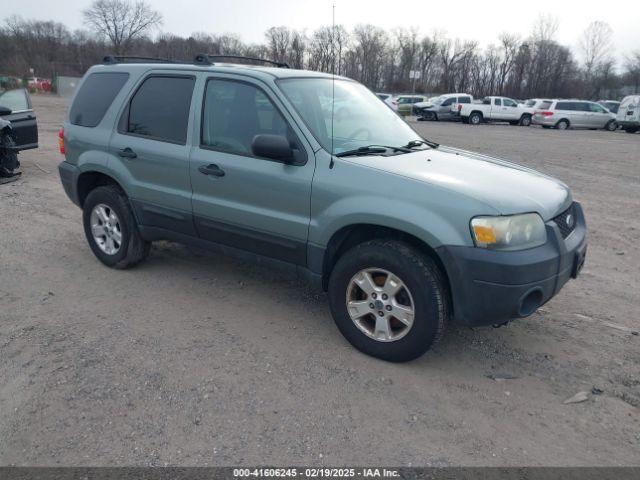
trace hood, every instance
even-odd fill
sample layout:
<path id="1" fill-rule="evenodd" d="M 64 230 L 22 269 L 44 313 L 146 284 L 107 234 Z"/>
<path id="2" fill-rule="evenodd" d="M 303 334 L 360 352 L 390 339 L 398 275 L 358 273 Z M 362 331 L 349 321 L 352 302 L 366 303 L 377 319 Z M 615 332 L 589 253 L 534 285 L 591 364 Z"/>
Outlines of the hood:
<path id="1" fill-rule="evenodd" d="M 448 189 L 477 200 L 495 209 L 505 215 L 532 212 L 538 212 L 546 222 L 565 209 L 572 203 L 571 193 L 567 185 L 558 180 L 525 167 L 492 157 L 440 145 L 439 149 L 429 149 L 390 157 L 374 156 L 350 157 L 346 160 Z"/>

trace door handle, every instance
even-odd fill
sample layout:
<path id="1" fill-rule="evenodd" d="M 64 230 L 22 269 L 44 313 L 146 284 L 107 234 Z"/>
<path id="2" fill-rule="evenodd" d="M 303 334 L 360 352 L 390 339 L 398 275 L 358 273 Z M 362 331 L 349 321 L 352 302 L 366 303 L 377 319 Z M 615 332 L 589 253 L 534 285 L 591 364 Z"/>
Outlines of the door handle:
<path id="1" fill-rule="evenodd" d="M 124 158 L 133 159 L 137 158 L 137 154 L 130 148 L 128 147 L 118 151 L 118 155 Z"/>
<path id="2" fill-rule="evenodd" d="M 211 164 L 207 165 L 201 165 L 198 169 L 200 172 L 206 175 L 210 175 L 218 177 L 222 177 L 225 176 L 225 172 L 221 169 L 215 164 Z"/>

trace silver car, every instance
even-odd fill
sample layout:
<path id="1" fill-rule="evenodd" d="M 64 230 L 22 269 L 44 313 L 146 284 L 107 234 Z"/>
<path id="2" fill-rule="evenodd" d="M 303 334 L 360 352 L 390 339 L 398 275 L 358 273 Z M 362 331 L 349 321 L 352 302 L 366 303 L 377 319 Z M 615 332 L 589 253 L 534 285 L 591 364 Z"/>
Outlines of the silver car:
<path id="1" fill-rule="evenodd" d="M 615 131 L 617 127 L 616 119 L 615 115 L 600 105 L 594 102 L 582 100 L 550 100 L 541 103 L 539 109 L 534 112 L 533 119 L 533 123 L 548 128 L 552 127 L 561 130 L 565 130 L 570 128 L 605 129 L 609 131 Z"/>

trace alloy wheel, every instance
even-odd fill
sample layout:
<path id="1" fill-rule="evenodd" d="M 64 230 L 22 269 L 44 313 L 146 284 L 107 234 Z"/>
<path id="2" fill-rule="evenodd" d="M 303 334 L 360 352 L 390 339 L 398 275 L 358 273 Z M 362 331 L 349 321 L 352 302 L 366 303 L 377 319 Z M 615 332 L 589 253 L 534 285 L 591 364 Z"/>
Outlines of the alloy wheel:
<path id="1" fill-rule="evenodd" d="M 371 339 L 382 342 L 390 342 L 399 340 L 409 332 L 413 325 L 415 314 L 415 310 L 413 298 L 407 286 L 398 276 L 387 270 L 379 268 L 367 268 L 356 273 L 351 279 L 348 285 L 346 295 L 346 305 L 349 316 L 358 329 Z"/>
<path id="2" fill-rule="evenodd" d="M 94 240 L 100 249 L 108 255 L 115 255 L 120 250 L 122 243 L 122 232 L 120 220 L 113 209 L 105 204 L 98 204 L 92 210 L 90 218 L 91 231 Z"/>

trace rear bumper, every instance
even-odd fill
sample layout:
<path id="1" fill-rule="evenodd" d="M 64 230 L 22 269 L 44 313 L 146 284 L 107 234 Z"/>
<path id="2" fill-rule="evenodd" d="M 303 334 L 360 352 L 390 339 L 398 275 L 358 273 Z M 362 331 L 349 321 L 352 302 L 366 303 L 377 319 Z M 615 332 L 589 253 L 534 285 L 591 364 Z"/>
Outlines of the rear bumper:
<path id="1" fill-rule="evenodd" d="M 557 121 L 558 120 L 552 117 L 546 117 L 538 116 L 534 114 L 532 117 L 532 123 L 536 125 L 550 126 L 554 126 L 556 123 Z"/>
<path id="2" fill-rule="evenodd" d="M 563 239 L 558 226 L 552 221 L 547 222 L 547 242 L 542 246 L 522 251 L 500 252 L 471 247 L 443 246 L 436 249 L 446 268 L 451 287 L 454 321 L 471 326 L 499 324 L 509 320 L 528 316 L 558 293 L 568 280 L 577 276 L 584 263 L 586 252 L 586 225 L 581 205 L 575 202 L 576 227 L 567 238 Z"/>
<path id="3" fill-rule="evenodd" d="M 78 167 L 67 162 L 64 161 L 59 164 L 58 168 L 61 182 L 67 195 L 75 205 L 81 206 L 78 191 L 78 178 L 81 172 Z"/>

